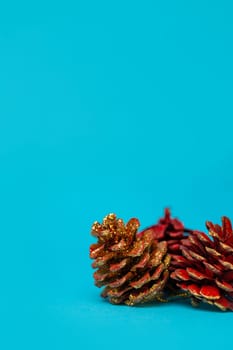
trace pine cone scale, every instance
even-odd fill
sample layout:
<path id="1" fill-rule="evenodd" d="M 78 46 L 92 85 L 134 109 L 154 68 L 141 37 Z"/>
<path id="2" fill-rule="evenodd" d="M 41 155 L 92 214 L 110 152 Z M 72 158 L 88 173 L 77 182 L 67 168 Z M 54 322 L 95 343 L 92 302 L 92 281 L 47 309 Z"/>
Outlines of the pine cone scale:
<path id="1" fill-rule="evenodd" d="M 146 248 L 149 246 L 150 242 L 146 241 L 140 241 L 140 240 L 136 242 L 135 243 L 132 249 L 128 252 L 127 251 L 127 256 L 132 257 L 140 257 Z"/>
<path id="2" fill-rule="evenodd" d="M 155 280 L 159 279 L 161 275 L 164 270 L 164 263 L 161 263 L 155 270 L 152 274 L 151 276 L 151 280 Z"/>
<path id="3" fill-rule="evenodd" d="M 112 282 L 108 284 L 110 288 L 117 288 L 122 286 L 127 280 L 132 278 L 133 277 L 133 273 L 131 272 L 127 272 L 125 275 L 120 278 L 118 278 Z"/>
<path id="4" fill-rule="evenodd" d="M 145 266 L 149 263 L 150 257 L 150 255 L 148 251 L 146 251 L 141 257 L 139 261 L 139 262 L 132 266 L 131 271 L 136 271 L 137 269 L 141 269 L 145 268 Z"/>
<path id="5" fill-rule="evenodd" d="M 205 257 L 201 256 L 203 255 L 198 254 L 194 251 L 193 250 L 189 250 L 189 253 L 193 259 L 199 262 L 202 262 L 206 260 Z M 182 251 L 182 246 L 181 249 Z"/>
<path id="6" fill-rule="evenodd" d="M 233 248 L 230 246 L 222 242 L 219 243 L 221 248 L 222 248 L 223 252 L 232 254 L 233 252 Z"/>
<path id="7" fill-rule="evenodd" d="M 185 288 L 185 290 L 189 290 L 192 295 L 198 297 L 200 296 L 200 287 L 195 284 L 191 284 L 186 286 L 188 288 Z M 181 284 L 180 284 L 181 287 L 185 286 Z"/>
<path id="8" fill-rule="evenodd" d="M 115 256 L 114 253 L 110 252 L 109 253 L 103 256 L 97 257 L 95 261 L 93 262 L 92 266 L 93 268 L 97 268 L 102 266 L 104 265 Z"/>
<path id="9" fill-rule="evenodd" d="M 223 267 L 227 270 L 233 270 L 233 264 L 229 261 L 221 259 L 219 259 L 219 261 Z"/>
<path id="10" fill-rule="evenodd" d="M 93 244 L 91 247 L 90 252 L 90 256 L 93 260 L 94 259 L 99 256 L 104 252 L 104 244 L 98 243 L 97 244 Z"/>
<path id="11" fill-rule="evenodd" d="M 130 259 L 126 258 L 120 261 L 121 262 L 116 262 L 109 265 L 109 270 L 112 272 L 116 272 L 120 270 L 126 266 L 128 264 L 129 260 Z"/>
<path id="12" fill-rule="evenodd" d="M 216 283 L 219 288 L 225 291 L 229 292 L 233 292 L 233 286 L 229 283 L 225 281 L 220 281 L 217 279 L 216 278 Z"/>
<path id="13" fill-rule="evenodd" d="M 228 309 L 233 310 L 233 307 L 232 306 L 226 298 L 222 297 L 221 298 L 215 301 L 215 305 L 223 311 L 226 311 Z"/>
<path id="14" fill-rule="evenodd" d="M 221 253 L 214 249 L 213 248 L 205 247 L 205 249 L 209 255 L 210 254 L 214 259 L 215 257 L 218 261 L 218 257 L 222 255 Z"/>
<path id="15" fill-rule="evenodd" d="M 150 282 L 151 278 L 149 272 L 147 271 L 141 278 L 136 280 L 136 281 L 130 283 L 130 287 L 131 286 L 136 289 L 138 289 L 145 285 L 146 283 Z"/>
<path id="16" fill-rule="evenodd" d="M 219 289 L 212 285 L 204 285 L 200 290 L 200 295 L 205 298 L 209 300 L 213 300 L 220 299 L 220 294 Z"/>
<path id="17" fill-rule="evenodd" d="M 195 280 L 195 279 L 198 280 L 209 279 L 209 277 L 205 274 L 193 268 L 187 268 L 186 270 L 189 276 Z"/>
<path id="18" fill-rule="evenodd" d="M 158 282 L 153 284 L 152 287 L 146 289 L 146 288 L 138 294 L 137 294 L 133 292 L 129 295 L 128 301 L 126 301 L 126 304 L 131 306 L 136 304 L 141 303 L 149 302 L 155 300 L 158 296 L 160 297 L 159 293 L 164 287 L 167 281 L 169 275 L 168 271 L 165 271 L 162 279 Z"/>
<path id="19" fill-rule="evenodd" d="M 209 271 L 214 274 L 217 275 L 221 275 L 222 273 L 222 267 L 220 266 L 214 265 L 209 263 L 205 261 L 203 261 L 203 265 L 206 267 L 207 271 Z"/>

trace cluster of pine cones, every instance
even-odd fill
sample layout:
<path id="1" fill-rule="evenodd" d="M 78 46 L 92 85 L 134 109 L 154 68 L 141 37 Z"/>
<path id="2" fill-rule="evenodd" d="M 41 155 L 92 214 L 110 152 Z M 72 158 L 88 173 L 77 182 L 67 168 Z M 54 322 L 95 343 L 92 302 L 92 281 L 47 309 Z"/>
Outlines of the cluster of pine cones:
<path id="1" fill-rule="evenodd" d="M 92 265 L 96 270 L 94 273 L 95 285 L 99 287 L 104 287 L 101 295 L 112 303 L 132 305 L 155 301 L 167 301 L 174 297 L 184 296 L 191 299 L 192 305 L 197 305 L 202 301 L 224 310 L 233 310 L 233 232 L 231 222 L 227 217 L 223 217 L 221 226 L 210 222 L 206 223 L 208 234 L 198 231 L 186 229 L 178 219 L 172 218 L 169 209 L 166 209 L 164 217 L 160 219 L 158 223 L 138 233 L 140 224 L 137 218 L 130 219 L 126 224 L 114 214 L 110 214 L 105 217 L 102 223 L 95 222 L 92 227 L 92 233 L 98 240 L 96 244 L 92 244 L 90 248 L 90 257 L 95 260 Z"/>

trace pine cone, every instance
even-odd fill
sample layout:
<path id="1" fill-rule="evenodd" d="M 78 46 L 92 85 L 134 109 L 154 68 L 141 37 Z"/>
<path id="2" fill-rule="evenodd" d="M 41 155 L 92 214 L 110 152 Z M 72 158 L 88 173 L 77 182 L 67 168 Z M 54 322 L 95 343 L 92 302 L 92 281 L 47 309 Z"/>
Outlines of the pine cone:
<path id="1" fill-rule="evenodd" d="M 154 240 L 159 241 L 167 241 L 167 246 L 168 252 L 171 256 L 171 261 L 170 265 L 169 270 L 174 270 L 173 263 L 176 259 L 176 255 L 181 255 L 181 251 L 180 247 L 181 243 L 181 240 L 185 238 L 185 232 L 184 234 L 185 229 L 182 222 L 175 218 L 171 218 L 170 210 L 166 207 L 164 217 L 159 220 L 157 224 L 149 227 L 145 230 L 140 233 L 142 234 L 148 229 L 152 231 Z"/>
<path id="2" fill-rule="evenodd" d="M 170 257 L 167 253 L 167 243 L 163 242 L 157 243 L 153 238 L 153 232 L 149 230 L 144 231 L 143 235 L 136 234 L 140 224 L 137 219 L 130 219 L 126 225 L 122 219 L 117 219 L 116 214 L 110 214 L 104 218 L 102 225 L 96 221 L 92 227 L 92 234 L 98 238 L 98 242 L 90 246 L 90 257 L 95 260 L 91 266 L 98 269 L 94 274 L 95 285 L 99 287 L 105 286 L 101 296 L 107 298 L 111 303 L 116 304 L 124 303 L 128 305 L 133 305 L 148 302 L 156 299 L 162 301 L 163 290 L 169 275 L 168 268 L 170 261 Z"/>
<path id="3" fill-rule="evenodd" d="M 231 223 L 227 217 L 222 217 L 222 227 L 209 222 L 205 223 L 212 239 L 208 237 L 205 233 L 194 231 L 186 239 L 182 240 L 181 250 L 184 256 L 177 257 L 176 263 L 178 267 L 175 271 L 171 273 L 171 278 L 178 280 L 177 284 L 181 289 L 190 293 L 194 304 L 203 301 L 216 306 L 222 310 L 233 309 L 233 233 Z"/>

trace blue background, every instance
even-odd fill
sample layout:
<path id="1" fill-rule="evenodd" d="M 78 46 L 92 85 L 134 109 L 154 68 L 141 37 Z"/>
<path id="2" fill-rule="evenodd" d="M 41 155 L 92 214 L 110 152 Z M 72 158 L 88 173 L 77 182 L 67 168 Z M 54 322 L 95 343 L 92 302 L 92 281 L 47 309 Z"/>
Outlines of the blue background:
<path id="1" fill-rule="evenodd" d="M 112 211 L 126 220 L 133 216 L 140 218 L 142 228 L 153 223 L 163 214 L 164 206 L 170 206 L 174 214 L 184 221 L 188 227 L 204 229 L 205 219 L 219 222 L 222 215 L 233 217 L 233 143 L 232 139 L 233 95 L 233 7 L 231 1 L 54 1 L 2 1 L 0 7 L 0 224 L 1 239 L 0 244 L 1 284 L 0 290 L 1 349 L 69 349 L 92 348 L 111 349 L 194 348 L 198 344 L 213 349 L 231 346 L 233 313 L 223 313 L 203 307 L 197 310 L 184 303 L 145 306 L 134 308 L 110 305 L 100 299 L 98 289 L 93 285 L 89 246 L 94 241 L 90 234 L 91 223 Z"/>

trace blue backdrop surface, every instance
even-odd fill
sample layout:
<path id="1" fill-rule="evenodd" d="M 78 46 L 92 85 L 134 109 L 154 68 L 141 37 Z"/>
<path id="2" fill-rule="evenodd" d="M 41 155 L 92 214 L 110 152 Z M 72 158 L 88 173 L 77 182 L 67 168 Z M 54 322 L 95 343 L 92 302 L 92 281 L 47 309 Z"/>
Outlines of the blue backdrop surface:
<path id="1" fill-rule="evenodd" d="M 167 206 L 189 226 L 205 230 L 205 220 L 219 222 L 222 214 L 233 218 L 233 143 L 232 139 L 233 97 L 233 7 L 231 1 L 102 1 L 10 1 L 1 2 L 0 9 L 0 229 L 1 234 L 0 253 L 1 272 L 0 305 L 0 349 L 79 349 L 84 348 L 121 349 L 172 349 L 204 347 L 215 349 L 231 347 L 233 313 L 223 313 L 205 308 L 195 309 L 184 303 L 146 306 L 134 308 L 110 305 L 99 298 L 99 290 L 93 286 L 89 246 L 94 241 L 90 234 L 91 223 L 113 211 L 127 221 L 131 216 L 140 218 L 142 228 L 155 222 Z"/>

